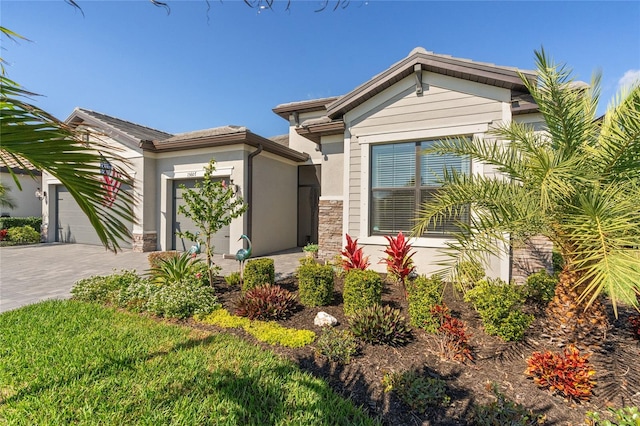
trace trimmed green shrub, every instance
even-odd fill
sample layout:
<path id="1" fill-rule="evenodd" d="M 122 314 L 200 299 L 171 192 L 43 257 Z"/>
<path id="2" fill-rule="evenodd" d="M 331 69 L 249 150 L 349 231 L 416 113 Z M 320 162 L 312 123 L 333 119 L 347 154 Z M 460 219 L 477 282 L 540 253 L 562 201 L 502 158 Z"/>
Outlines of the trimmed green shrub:
<path id="1" fill-rule="evenodd" d="M 300 303 L 309 307 L 329 305 L 333 299 L 334 285 L 334 275 L 333 268 L 329 265 L 321 265 L 315 262 L 301 265 L 297 270 L 298 278 L 299 292 L 298 292 Z"/>
<path id="2" fill-rule="evenodd" d="M 139 283 L 142 279 L 133 271 L 121 271 L 121 273 L 104 276 L 94 276 L 76 281 L 71 290 L 71 294 L 75 299 L 87 302 L 108 303 L 116 302 L 118 296 L 118 292 L 125 289 L 131 285 Z"/>
<path id="3" fill-rule="evenodd" d="M 609 414 L 613 417 L 613 421 L 601 418 L 600 413 L 596 412 L 587 412 L 587 424 L 593 426 L 636 426 L 640 425 L 640 411 L 638 407 L 632 406 L 617 409 L 610 407 L 608 408 Z"/>
<path id="4" fill-rule="evenodd" d="M 41 236 L 39 232 L 35 230 L 30 226 L 24 225 L 25 226 L 15 227 L 9 228 L 7 234 L 9 240 L 15 243 L 20 244 L 28 244 L 39 243 L 41 240 Z"/>
<path id="5" fill-rule="evenodd" d="M 262 285 L 269 284 L 273 285 L 275 282 L 275 273 L 274 260 L 269 258 L 260 258 L 258 259 L 253 259 L 249 260 L 245 263 L 242 290 L 244 292 Z"/>
<path id="6" fill-rule="evenodd" d="M 147 257 L 151 269 L 156 268 L 161 265 L 162 261 L 165 261 L 179 256 L 179 252 L 175 251 L 159 251 L 151 252 Z"/>
<path id="7" fill-rule="evenodd" d="M 455 270 L 455 279 L 454 283 L 457 290 L 465 292 L 474 287 L 476 283 L 485 278 L 486 273 L 481 264 L 475 261 L 465 261 L 457 263 Z"/>
<path id="8" fill-rule="evenodd" d="M 316 341 L 316 349 L 318 353 L 325 356 L 331 361 L 343 364 L 348 364 L 352 356 L 356 354 L 358 350 L 358 343 L 355 336 L 348 330 L 339 330 L 330 326 L 323 327 L 322 333 Z"/>
<path id="9" fill-rule="evenodd" d="M 386 373 L 383 378 L 382 382 L 385 388 L 385 392 L 394 391 L 402 401 L 414 411 L 420 413 L 424 413 L 428 407 L 448 405 L 450 402 L 450 398 L 447 394 L 447 386 L 445 381 L 438 378 L 426 377 L 414 371 L 408 371 L 403 373 Z"/>
<path id="10" fill-rule="evenodd" d="M 244 293 L 236 303 L 236 315 L 261 320 L 274 320 L 285 319 L 291 316 L 296 305 L 295 295 L 277 285 L 267 285 L 256 287 Z"/>
<path id="11" fill-rule="evenodd" d="M 147 305 L 147 310 L 153 314 L 169 318 L 185 318 L 194 315 L 205 315 L 212 312 L 220 307 L 216 297 L 212 288 L 207 285 L 203 285 L 202 281 L 198 279 L 184 279 L 184 280 L 159 287 L 158 292 L 152 293 Z"/>
<path id="12" fill-rule="evenodd" d="M 7 229 L 17 227 L 29 226 L 36 231 L 40 232 L 42 224 L 42 217 L 2 217 L 0 220 L 0 229 Z"/>
<path id="13" fill-rule="evenodd" d="M 492 391 L 496 398 L 496 401 L 485 405 L 478 404 L 473 407 L 473 424 L 480 426 L 506 425 L 519 426 L 532 426 L 540 424 L 544 424 L 545 419 L 543 415 L 537 415 L 531 410 L 527 409 L 523 406 L 510 400 L 498 390 L 496 384 L 491 384 Z"/>
<path id="14" fill-rule="evenodd" d="M 529 326 L 533 320 L 533 316 L 523 313 L 521 309 L 526 297 L 523 287 L 515 284 L 509 284 L 499 279 L 488 279 L 478 282 L 476 286 L 465 294 L 465 301 L 472 303 L 482 319 L 483 325 L 487 334 L 501 337 L 504 341 L 514 341 L 522 339 L 524 332 Z"/>
<path id="15" fill-rule="evenodd" d="M 408 343 L 412 338 L 412 331 L 399 309 L 394 309 L 389 306 L 383 306 L 376 304 L 370 307 L 362 308 L 349 317 L 350 329 L 355 336 L 368 343 L 375 344 L 383 344 L 391 346 L 402 346 Z"/>
<path id="16" fill-rule="evenodd" d="M 382 279 L 378 273 L 370 270 L 351 269 L 347 271 L 344 281 L 343 299 L 344 303 L 344 314 L 350 315 L 363 308 L 369 307 L 381 303 L 381 299 L 383 283 Z"/>
<path id="17" fill-rule="evenodd" d="M 411 325 L 424 330 L 430 333 L 436 333 L 441 324 L 438 318 L 432 314 L 432 309 L 436 306 L 442 304 L 442 297 L 444 288 L 444 284 L 441 278 L 435 275 L 428 277 L 422 275 L 412 281 L 408 282 L 408 311 Z"/>
<path id="18" fill-rule="evenodd" d="M 549 275 L 546 271 L 542 270 L 528 276 L 526 282 L 525 289 L 527 297 L 541 303 L 548 303 L 553 299 L 555 292 L 555 288 L 559 280 L 557 276 Z"/>

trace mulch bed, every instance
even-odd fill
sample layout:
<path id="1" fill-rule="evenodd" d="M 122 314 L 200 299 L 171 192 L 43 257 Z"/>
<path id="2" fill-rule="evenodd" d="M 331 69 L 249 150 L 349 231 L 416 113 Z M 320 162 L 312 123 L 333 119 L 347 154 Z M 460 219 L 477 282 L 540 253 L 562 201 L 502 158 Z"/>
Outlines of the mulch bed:
<path id="1" fill-rule="evenodd" d="M 533 324 L 522 342 L 508 343 L 484 333 L 479 317 L 449 285 L 443 299 L 455 316 L 467 324 L 475 361 L 464 364 L 443 360 L 439 357 L 433 337 L 419 330 L 414 330 L 414 340 L 406 346 L 397 348 L 378 345 L 363 345 L 359 354 L 347 365 L 329 362 L 311 346 L 295 349 L 263 344 L 241 330 L 224 330 L 238 335 L 297 363 L 302 369 L 326 380 L 334 390 L 366 409 L 372 417 L 379 418 L 385 425 L 470 425 L 469 419 L 475 404 L 486 404 L 495 400 L 490 389 L 492 382 L 510 399 L 545 416 L 548 425 L 583 425 L 586 411 L 606 411 L 606 407 L 640 406 L 640 345 L 626 327 L 626 319 L 632 312 L 622 311 L 618 320 L 612 318 L 613 328 L 600 347 L 595 349 L 590 359 L 596 370 L 597 385 L 591 401 L 580 403 L 569 402 L 538 387 L 523 374 L 526 367 L 526 359 L 535 351 L 551 350 L 560 351 L 543 332 L 538 320 Z M 451 401 L 450 406 L 427 410 L 424 414 L 413 412 L 393 393 L 384 393 L 382 382 L 385 372 L 403 372 L 411 369 L 418 370 L 424 374 L 446 380 Z M 317 308 L 300 308 L 290 319 L 280 322 L 283 326 L 320 331 L 312 322 L 317 312 L 324 311 L 339 319 L 338 328 L 348 328 L 348 323 L 342 308 L 342 280 L 337 278 L 333 305 Z M 407 317 L 407 305 L 403 291 L 398 285 L 384 284 L 383 303 L 401 309 Z M 221 279 L 216 285 L 217 294 L 223 306 L 233 313 L 234 303 L 240 296 L 240 288 L 229 286 Z M 276 283 L 293 292 L 297 292 L 296 278 L 285 278 Z M 192 322 L 193 326 L 218 330 L 214 327 Z"/>

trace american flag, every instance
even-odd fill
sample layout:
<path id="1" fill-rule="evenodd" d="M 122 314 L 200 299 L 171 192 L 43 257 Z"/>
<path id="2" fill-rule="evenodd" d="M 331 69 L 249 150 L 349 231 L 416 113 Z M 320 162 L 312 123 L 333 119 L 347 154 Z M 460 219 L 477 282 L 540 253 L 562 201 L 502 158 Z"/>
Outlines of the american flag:
<path id="1" fill-rule="evenodd" d="M 121 183 L 122 174 L 118 171 L 107 161 L 104 160 L 101 163 L 101 173 L 103 177 L 103 181 L 102 186 L 106 191 L 103 201 L 103 205 L 108 208 L 112 207 L 116 199 Z"/>

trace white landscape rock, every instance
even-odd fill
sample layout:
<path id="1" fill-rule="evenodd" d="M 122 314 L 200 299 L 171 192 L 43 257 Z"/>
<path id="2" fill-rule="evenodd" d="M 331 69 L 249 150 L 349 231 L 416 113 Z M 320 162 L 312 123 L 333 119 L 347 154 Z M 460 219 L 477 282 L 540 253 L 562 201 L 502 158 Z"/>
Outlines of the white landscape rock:
<path id="1" fill-rule="evenodd" d="M 314 324 L 321 327 L 324 326 L 333 326 L 337 325 L 338 322 L 336 318 L 325 312 L 321 311 L 316 316 L 314 320 Z"/>

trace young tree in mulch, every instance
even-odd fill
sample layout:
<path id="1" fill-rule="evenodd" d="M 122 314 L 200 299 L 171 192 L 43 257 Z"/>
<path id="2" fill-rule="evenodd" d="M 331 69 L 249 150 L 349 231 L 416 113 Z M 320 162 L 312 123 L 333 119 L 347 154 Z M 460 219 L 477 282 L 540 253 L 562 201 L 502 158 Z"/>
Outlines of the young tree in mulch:
<path id="1" fill-rule="evenodd" d="M 185 204 L 178 207 L 178 212 L 191 219 L 199 229 L 199 233 L 193 233 L 189 231 L 177 232 L 178 236 L 187 238 L 193 241 L 198 241 L 201 236 L 204 240 L 206 257 L 207 261 L 209 284 L 213 287 L 213 252 L 214 248 L 212 241 L 214 234 L 224 227 L 230 224 L 232 220 L 239 217 L 247 210 L 247 206 L 244 202 L 225 181 L 216 179 L 212 176 L 215 169 L 215 161 L 213 157 L 205 168 L 203 182 L 196 182 L 193 189 L 188 189 L 183 185 L 179 186 L 184 190 L 183 197 Z"/>

